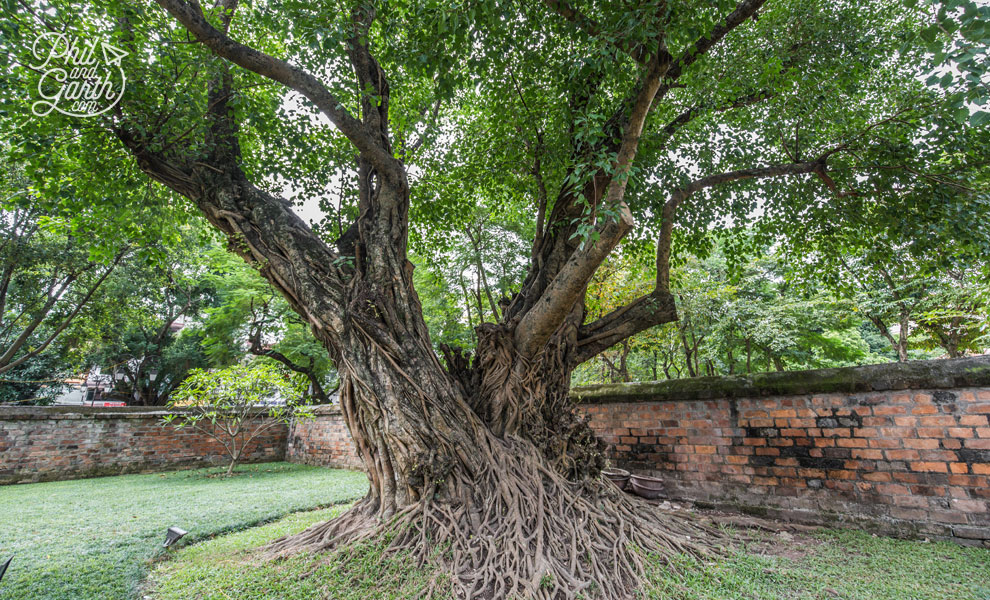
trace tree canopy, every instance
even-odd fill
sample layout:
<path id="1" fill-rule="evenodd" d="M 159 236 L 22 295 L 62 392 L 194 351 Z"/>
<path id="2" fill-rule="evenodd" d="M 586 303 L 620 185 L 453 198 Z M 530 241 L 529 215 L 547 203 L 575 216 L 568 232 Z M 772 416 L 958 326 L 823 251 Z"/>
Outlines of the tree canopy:
<path id="1" fill-rule="evenodd" d="M 682 515 L 659 513 L 620 494 L 597 476 L 605 463 L 604 448 L 572 408 L 567 392 L 574 369 L 609 348 L 679 316 L 672 267 L 712 252 L 712 229 L 755 233 L 728 236 L 724 256 L 742 266 L 746 248 L 776 246 L 799 260 L 831 269 L 847 251 L 881 240 L 907 239 L 897 250 L 920 260 L 933 248 L 954 248 L 947 259 L 987 252 L 986 22 L 989 8 L 972 1 L 719 0 L 703 3 L 669 0 L 524 3 L 496 0 L 452 4 L 413 0 L 320 3 L 159 0 L 156 4 L 97 2 L 84 6 L 58 1 L 4 3 L 3 54 L 17 65 L 3 77 L 3 127 L 12 161 L 23 165 L 38 195 L 74 208 L 72 219 L 99 217 L 102 229 L 153 237 L 155 219 L 179 220 L 187 207 L 196 209 L 279 292 L 329 353 L 339 369 L 341 408 L 370 477 L 370 495 L 340 518 L 274 544 L 272 551 L 323 550 L 372 537 L 447 569 L 459 597 L 628 597 L 642 574 L 642 556 L 705 555 L 721 535 Z M 416 287 L 414 255 L 441 269 L 457 269 L 456 250 L 466 242 L 474 253 L 476 315 L 466 348 L 434 343 Z M 102 47 L 107 96 L 88 119 L 54 110 L 59 88 L 35 39 L 108 39 Z M 650 256 L 650 277 L 638 296 L 603 313 L 588 311 L 587 288 L 611 256 Z M 505 243 L 504 278 L 488 279 L 482 251 L 494 236 Z M 297 216 L 299 204 L 323 211 L 314 226 Z M 113 256 L 107 242 L 96 255 Z"/>

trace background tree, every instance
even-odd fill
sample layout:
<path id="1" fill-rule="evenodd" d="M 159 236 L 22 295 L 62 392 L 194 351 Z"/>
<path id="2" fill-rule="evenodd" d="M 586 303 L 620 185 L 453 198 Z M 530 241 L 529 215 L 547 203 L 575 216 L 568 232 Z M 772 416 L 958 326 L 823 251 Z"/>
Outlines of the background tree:
<path id="1" fill-rule="evenodd" d="M 988 288 L 988 281 L 986 264 L 967 268 L 944 271 L 936 280 L 932 290 L 924 304 L 925 312 L 918 317 L 918 327 L 927 335 L 921 346 L 927 349 L 941 348 L 948 358 L 956 358 L 969 353 L 982 353 L 989 345 L 980 340 L 981 325 L 990 315 L 990 309 L 984 297 Z"/>
<path id="2" fill-rule="evenodd" d="M 7 199 L 0 207 L 0 375 L 8 374 L 40 356 L 72 327 L 85 319 L 87 311 L 101 287 L 127 253 L 123 249 L 107 262 L 92 261 L 88 249 L 73 235 L 66 233 L 66 224 L 58 215 L 44 214 L 41 208 L 34 205 L 30 196 L 25 194 L 14 203 Z"/>
<path id="3" fill-rule="evenodd" d="M 65 389 L 65 380 L 76 374 L 73 368 L 76 363 L 64 353 L 69 349 L 61 346 L 57 346 L 5 373 L 0 379 L 0 404 L 21 404 L 42 405 L 51 404 Z"/>
<path id="4" fill-rule="evenodd" d="M 203 325 L 203 347 L 210 360 L 216 364 L 228 365 L 243 359 L 245 354 L 268 358 L 305 377 L 308 383 L 304 393 L 304 400 L 322 404 L 330 402 L 328 394 L 335 389 L 336 372 L 325 349 L 313 337 L 302 320 L 268 282 L 240 260 L 227 254 L 214 253 L 213 258 L 219 270 L 214 277 L 219 305 L 207 309 Z"/>
<path id="5" fill-rule="evenodd" d="M 766 236 L 814 240 L 828 227 L 863 231 L 913 224 L 920 216 L 910 211 L 920 186 L 937 193 L 986 161 L 972 144 L 947 176 L 938 164 L 970 125 L 937 117 L 958 100 L 942 89 L 925 87 L 923 77 L 938 67 L 920 33 L 936 15 L 898 2 L 854 3 L 745 0 L 701 5 L 675 2 L 529 3 L 484 2 L 467 6 L 412 2 L 256 7 L 223 0 L 211 7 L 179 0 L 159 0 L 158 7 L 129 3 L 61 4 L 44 11 L 13 10 L 2 39 L 12 57 L 41 29 L 70 27 L 88 33 L 117 23 L 119 44 L 127 49 L 128 93 L 116 110 L 82 130 L 63 115 L 48 115 L 41 130 L 26 108 L 38 74 L 21 68 L 4 81 L 12 99 L 4 121 L 19 155 L 48 190 L 69 179 L 93 204 L 107 205 L 93 190 L 134 185 L 139 172 L 189 200 L 304 318 L 340 369 L 342 411 L 370 476 L 370 495 L 341 518 L 275 544 L 273 551 L 317 550 L 386 533 L 390 549 L 441 563 L 460 597 L 627 597 L 642 573 L 642 555 L 702 554 L 718 534 L 681 515 L 660 513 L 619 493 L 595 477 L 604 462 L 601 444 L 573 412 L 567 393 L 573 368 L 643 330 L 677 319 L 670 256 L 721 224 L 760 222 Z M 471 355 L 446 352 L 447 366 L 436 357 L 416 291 L 409 249 L 463 231 L 479 210 L 497 214 L 508 205 L 528 215 L 526 277 L 495 322 L 482 323 Z M 622 241 L 656 255 L 656 278 L 651 291 L 593 321 L 586 320 L 585 291 L 598 268 Z M 336 234 L 325 240 L 293 212 L 288 196 L 319 201 L 343 177 L 350 187 L 317 231 Z M 924 216 L 933 239 L 963 227 L 972 191 L 961 190 L 942 207 L 953 215 L 951 226 Z M 881 205 L 883 219 L 854 219 Z M 934 39 L 949 42 L 953 35 L 935 28 Z"/>
<path id="6" fill-rule="evenodd" d="M 766 250 L 728 260 L 723 243 L 716 240 L 704 258 L 686 257 L 670 274 L 677 287 L 678 322 L 655 327 L 636 334 L 576 370 L 574 383 L 590 383 L 737 374 L 774 370 L 808 369 L 876 363 L 890 359 L 875 352 L 862 330 L 865 321 L 850 302 L 831 294 L 814 292 L 793 282 L 786 263 Z M 640 270 L 617 270 L 605 267 L 589 287 L 587 305 L 593 311 L 604 294 L 616 293 L 612 302 L 619 306 L 635 297 L 651 281 Z M 626 371 L 613 368 L 618 356 Z M 734 235 L 745 238 L 745 231 Z"/>
<path id="7" fill-rule="evenodd" d="M 192 429 L 205 434 L 220 443 L 229 458 L 226 476 L 230 476 L 246 448 L 259 436 L 275 427 L 289 424 L 292 420 L 312 417 L 311 413 L 299 405 L 303 390 L 301 385 L 270 365 L 251 366 L 237 365 L 214 371 L 193 369 L 174 392 L 174 396 L 168 406 L 179 411 L 163 416 L 164 423 L 177 429 Z"/>
<path id="8" fill-rule="evenodd" d="M 967 324 L 977 320 L 981 303 L 974 300 L 985 279 L 986 257 L 990 255 L 990 196 L 987 192 L 985 169 L 966 170 L 985 150 L 987 128 L 965 131 L 944 146 L 930 134 L 920 139 L 898 142 L 898 152 L 929 156 L 936 169 L 926 175 L 920 186 L 905 186 L 902 181 L 891 182 L 891 192 L 906 200 L 899 208 L 885 202 L 861 201 L 857 195 L 837 209 L 842 218 L 867 225 L 861 229 L 845 229 L 824 214 L 819 222 L 809 223 L 804 239 L 787 241 L 782 250 L 795 265 L 800 277 L 815 286 L 823 285 L 852 300 L 890 344 L 900 361 L 908 360 L 912 333 L 926 322 L 926 329 L 950 357 L 959 356 Z M 906 211 L 904 219 L 893 219 L 890 210 Z M 953 179 L 958 173 L 967 173 L 967 179 Z"/>
<path id="9" fill-rule="evenodd" d="M 103 372 L 113 374 L 115 386 L 113 391 L 133 404 L 151 406 L 163 405 L 192 368 L 207 367 L 207 359 L 201 344 L 203 336 L 198 324 L 207 307 L 216 302 L 216 292 L 208 255 L 210 240 L 195 229 L 185 229 L 179 243 L 173 245 L 161 260 L 150 263 L 130 261 L 122 267 L 120 281 L 111 291 L 115 297 L 113 304 L 118 310 L 118 318 L 105 324 L 93 361 L 101 365 Z"/>

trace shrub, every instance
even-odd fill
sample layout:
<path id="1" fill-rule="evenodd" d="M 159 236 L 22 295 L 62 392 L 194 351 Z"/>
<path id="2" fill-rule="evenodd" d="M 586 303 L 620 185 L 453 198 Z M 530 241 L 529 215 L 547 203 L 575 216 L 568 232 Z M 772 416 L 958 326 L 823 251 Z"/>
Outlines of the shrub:
<path id="1" fill-rule="evenodd" d="M 253 366 L 237 365 L 218 370 L 193 369 L 189 376 L 173 393 L 168 406 L 179 411 L 164 417 L 164 424 L 178 429 L 190 428 L 203 433 L 220 442 L 230 460 L 226 475 L 230 476 L 236 464 L 251 441 L 261 434 L 280 424 L 289 424 L 293 418 L 312 418 L 311 410 L 299 404 L 304 391 L 297 381 L 270 365 L 261 364 Z"/>

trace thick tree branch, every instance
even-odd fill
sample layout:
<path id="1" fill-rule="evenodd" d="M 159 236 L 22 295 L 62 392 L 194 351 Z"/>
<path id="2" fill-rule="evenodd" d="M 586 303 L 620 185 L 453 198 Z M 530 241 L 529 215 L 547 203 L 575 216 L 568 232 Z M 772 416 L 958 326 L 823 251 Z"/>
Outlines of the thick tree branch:
<path id="1" fill-rule="evenodd" d="M 357 77 L 361 96 L 361 117 L 368 133 L 377 137 L 378 145 L 391 155 L 391 144 L 388 132 L 388 117 L 390 94 L 388 82 L 384 72 L 375 58 L 371 54 L 367 41 L 371 25 L 377 15 L 372 4 L 359 3 L 352 11 L 351 18 L 352 23 L 351 36 L 348 42 L 348 54 Z M 377 170 L 384 172 L 385 166 L 373 160 L 368 160 Z M 398 161 L 393 161 L 397 167 Z M 369 95 L 368 90 L 374 92 Z"/>
<path id="2" fill-rule="evenodd" d="M 673 297 L 670 293 L 660 290 L 655 290 L 648 294 L 644 295 L 595 321 L 579 328 L 577 353 L 573 358 L 575 365 L 586 361 L 617 343 L 653 326 L 677 320 L 676 305 Z"/>
<path id="3" fill-rule="evenodd" d="M 634 222 L 630 211 L 623 199 L 632 165 L 637 152 L 644 124 L 662 77 L 669 65 L 665 57 L 657 56 L 652 60 L 632 106 L 615 162 L 615 174 L 610 180 L 603 206 L 615 211 L 617 217 L 604 219 L 594 230 L 597 240 L 591 239 L 573 252 L 542 293 L 539 301 L 523 316 L 515 335 L 516 348 L 526 357 L 533 356 L 564 321 L 577 301 L 582 298 L 588 283 L 600 265 L 625 234 L 632 228 Z"/>
<path id="4" fill-rule="evenodd" d="M 234 40 L 210 24 L 198 8 L 182 0 L 158 0 L 159 4 L 175 18 L 200 42 L 218 56 L 226 59 L 248 70 L 278 82 L 298 92 L 315 104 L 355 146 L 363 157 L 375 166 L 384 175 L 390 177 L 395 181 L 404 181 L 404 174 L 400 164 L 383 145 L 380 138 L 346 110 L 338 98 L 332 93 L 313 75 L 280 59 L 268 55 Z"/>
<path id="5" fill-rule="evenodd" d="M 671 56 L 662 39 L 656 54 L 650 62 L 650 69 L 659 73 L 659 83 L 656 88 L 638 91 L 649 91 L 650 103 L 637 111 L 630 111 L 628 106 L 638 104 L 635 99 L 626 104 L 609 119 L 605 126 L 607 133 L 601 147 L 594 149 L 593 153 L 616 152 L 620 155 L 616 163 L 619 167 L 614 175 L 601 170 L 588 180 L 583 190 L 576 190 L 569 187 L 562 188 L 549 218 L 546 232 L 536 240 L 539 244 L 534 243 L 534 260 L 520 295 L 509 307 L 507 313 L 509 317 L 534 310 L 546 293 L 554 278 L 558 276 L 568 260 L 580 252 L 573 240 L 576 220 L 581 216 L 582 196 L 596 209 L 602 204 L 613 207 L 618 205 L 614 197 L 622 197 L 625 186 L 624 170 L 628 168 L 621 166 L 626 158 L 622 146 L 637 148 L 642 125 L 636 126 L 635 146 L 626 145 L 629 131 L 639 114 L 645 118 L 663 95 L 673 88 L 684 69 L 709 50 L 731 31 L 753 15 L 765 0 L 746 0 L 738 4 L 736 8 L 706 36 L 699 39 L 676 59 Z M 553 2 L 552 7 L 568 12 L 566 5 Z M 614 196 L 601 201 L 603 190 Z M 613 180 L 618 181 L 619 187 L 612 186 Z M 614 141 L 621 138 L 621 145 Z"/>

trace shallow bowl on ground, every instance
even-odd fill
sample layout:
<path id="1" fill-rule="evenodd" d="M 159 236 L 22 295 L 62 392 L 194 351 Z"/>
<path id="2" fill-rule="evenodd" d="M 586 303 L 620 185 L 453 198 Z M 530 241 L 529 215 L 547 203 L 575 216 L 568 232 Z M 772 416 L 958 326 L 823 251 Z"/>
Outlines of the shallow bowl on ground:
<path id="1" fill-rule="evenodd" d="M 664 484 L 662 479 L 654 477 L 632 474 L 629 480 L 629 484 L 633 493 L 647 499 L 655 499 L 664 496 Z"/>
<path id="2" fill-rule="evenodd" d="M 607 468 L 602 470 L 602 475 L 614 484 L 621 490 L 625 490 L 631 475 L 629 471 L 617 468 Z"/>

